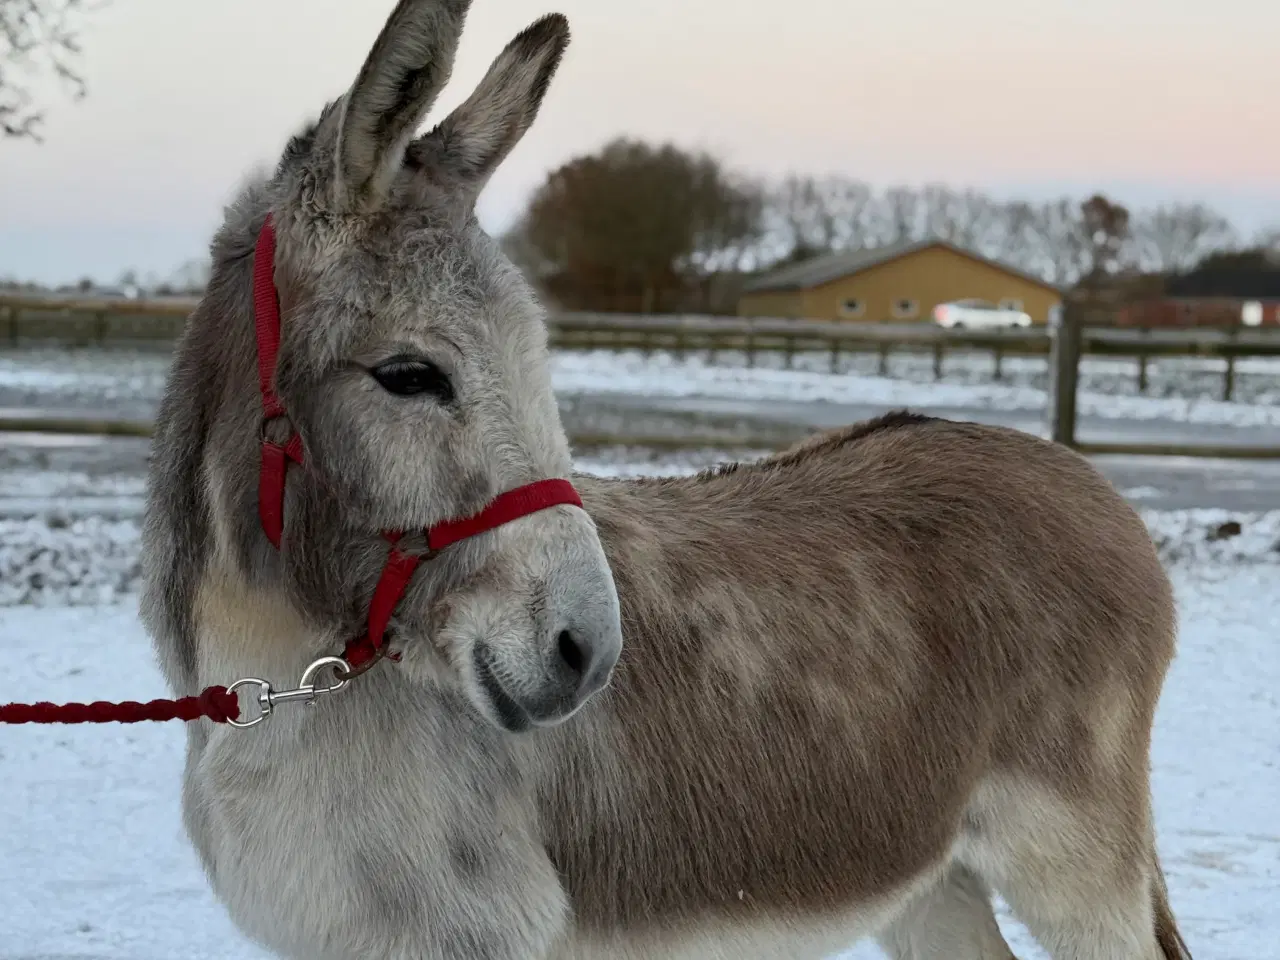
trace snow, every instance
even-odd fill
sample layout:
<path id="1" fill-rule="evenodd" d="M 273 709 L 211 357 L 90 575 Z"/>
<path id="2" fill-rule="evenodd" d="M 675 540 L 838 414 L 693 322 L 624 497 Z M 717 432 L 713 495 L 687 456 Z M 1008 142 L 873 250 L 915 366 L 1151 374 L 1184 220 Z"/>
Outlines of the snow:
<path id="1" fill-rule="evenodd" d="M 1246 513 L 1221 510 L 1145 511 L 1143 515 L 1175 582 L 1182 619 L 1180 650 L 1161 701 L 1153 744 L 1153 778 L 1159 843 L 1175 910 L 1195 956 L 1217 960 L 1261 960 L 1280 939 L 1274 895 L 1280 884 L 1280 616 L 1280 511 Z M 0 728 L 0 897 L 6 923 L 0 938 L 0 960 L 71 957 L 98 960 L 266 960 L 267 955 L 240 936 L 213 898 L 181 828 L 179 803 L 184 737 L 179 724 Z M 0 663 L 0 700 L 146 699 L 167 694 L 137 616 L 138 520 L 88 516 L 74 520 L 53 509 L 0 522 Z M 652 456 L 642 461 L 636 451 L 618 450 L 579 460 L 579 469 L 607 475 L 687 474 L 729 456 L 711 451 Z M 1001 924 L 1021 960 L 1042 960 L 1043 954 L 1000 904 Z M 51 471 L 39 482 L 53 495 L 95 492 L 92 481 Z M 842 960 L 870 960 L 880 953 L 863 943 Z M 15 493 L 37 496 L 39 483 L 24 481 Z M 126 478 L 105 492 L 133 493 Z"/>
<path id="2" fill-rule="evenodd" d="M 170 354 L 156 351 L 112 350 L 74 350 L 63 348 L 30 348 L 0 353 L 0 387 L 46 395 L 63 395 L 69 392 L 84 391 L 106 399 L 143 396 L 159 396 L 163 391 L 170 361 Z"/>
<path id="3" fill-rule="evenodd" d="M 0 482 L 0 498 L 21 497 L 42 498 L 59 498 L 89 495 L 95 496 L 138 497 L 145 496 L 146 477 L 140 475 L 110 476 L 95 476 L 83 471 L 53 470 L 16 470 L 6 474 Z"/>
<path id="4" fill-rule="evenodd" d="M 93 515 L 71 519 L 55 511 L 33 517 L 0 519 L 0 607 L 23 605 L 90 605 L 112 603 L 136 593 L 140 582 L 140 530 L 136 519 L 114 519 Z"/>
<path id="5" fill-rule="evenodd" d="M 180 723 L 118 726 L 0 728 L 0 812 L 7 827 L 0 839 L 0 897 L 7 923 L 0 940 L 0 960 L 77 957 L 98 960 L 244 960 L 267 957 L 239 936 L 209 893 L 204 876 L 181 831 L 179 793 L 185 736 Z M 55 700 L 134 699 L 168 696 L 132 603 L 112 607 L 0 608 L 0 655 L 12 667 L 0 682 L 0 701 L 41 697 Z"/>

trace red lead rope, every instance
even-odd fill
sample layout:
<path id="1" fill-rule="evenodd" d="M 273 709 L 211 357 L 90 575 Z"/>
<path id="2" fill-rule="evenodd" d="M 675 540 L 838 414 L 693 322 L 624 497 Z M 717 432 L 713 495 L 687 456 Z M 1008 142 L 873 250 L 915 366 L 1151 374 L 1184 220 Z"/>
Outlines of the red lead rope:
<path id="1" fill-rule="evenodd" d="M 54 704 L 47 702 L 31 704 L 0 704 L 0 724 L 67 724 L 182 720 L 189 722 L 204 717 L 222 723 L 240 718 L 239 699 L 222 686 L 208 687 L 201 695 L 174 700 L 158 699 L 143 703 L 133 701 Z"/>
<path id="2" fill-rule="evenodd" d="M 147 703 L 123 702 L 5 704 L 0 706 L 0 723 L 96 723 L 210 719 L 221 724 L 240 720 L 238 696 L 227 687 L 213 686 L 196 696 L 172 700 L 158 699 Z M 428 550 L 433 553 L 462 540 L 496 528 L 511 521 L 557 505 L 584 506 L 570 480 L 551 477 L 502 493 L 474 516 L 444 521 L 426 530 Z M 260 233 L 254 259 L 253 288 L 259 375 L 264 423 L 286 416 L 285 408 L 274 389 L 275 368 L 281 333 L 278 293 L 274 281 L 275 231 L 269 214 Z M 384 534 L 389 543 L 388 556 L 370 603 L 365 634 L 347 643 L 342 656 L 347 672 L 338 674 L 339 686 L 382 656 L 387 626 L 422 558 L 399 550 L 400 532 Z M 283 537 L 285 484 L 288 462 L 304 463 L 302 440 L 295 430 L 283 445 L 263 436 L 259 484 L 259 514 L 264 533 L 277 549 Z M 264 718 L 269 711 L 271 690 L 264 681 L 249 678 L 234 685 L 259 685 Z M 288 691 L 288 699 L 308 690 Z M 325 692 L 322 686 L 310 692 Z"/>

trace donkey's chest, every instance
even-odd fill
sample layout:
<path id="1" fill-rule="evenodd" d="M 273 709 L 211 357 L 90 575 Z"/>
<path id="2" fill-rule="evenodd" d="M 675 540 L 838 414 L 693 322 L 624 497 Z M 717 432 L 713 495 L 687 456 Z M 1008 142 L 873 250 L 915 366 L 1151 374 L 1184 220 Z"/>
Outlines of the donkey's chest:
<path id="1" fill-rule="evenodd" d="M 285 957 L 333 960 L 361 957 L 370 960 L 466 955 L 465 944 L 480 943 L 476 957 L 505 956 L 500 947 L 555 934 L 564 910 L 564 896 L 513 793 L 516 788 L 447 764 L 440 745 L 412 745 L 398 738 L 325 737 L 324 745 L 280 731 L 221 731 L 189 762 L 184 800 L 186 827 L 207 869 L 213 889 L 241 930 Z"/>

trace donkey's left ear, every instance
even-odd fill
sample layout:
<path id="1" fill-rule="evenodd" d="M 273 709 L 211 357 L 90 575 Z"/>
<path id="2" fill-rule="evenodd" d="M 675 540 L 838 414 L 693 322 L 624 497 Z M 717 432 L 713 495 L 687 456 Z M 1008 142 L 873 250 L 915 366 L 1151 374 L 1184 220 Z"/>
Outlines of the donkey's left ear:
<path id="1" fill-rule="evenodd" d="M 409 146 L 406 157 L 410 164 L 422 168 L 432 180 L 463 195 L 459 199 L 472 204 L 487 181 L 532 124 L 569 41 L 568 19 L 560 14 L 548 14 L 518 34 L 497 57 L 474 92 L 444 120 Z"/>

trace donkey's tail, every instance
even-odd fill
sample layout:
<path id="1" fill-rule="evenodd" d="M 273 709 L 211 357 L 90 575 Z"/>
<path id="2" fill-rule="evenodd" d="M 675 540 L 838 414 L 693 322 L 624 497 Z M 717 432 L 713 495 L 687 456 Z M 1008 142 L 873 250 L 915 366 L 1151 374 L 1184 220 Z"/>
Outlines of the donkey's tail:
<path id="1" fill-rule="evenodd" d="M 1191 953 L 1177 926 L 1170 904 L 1165 876 L 1158 857 L 1152 844 L 1151 860 L 1152 868 L 1152 893 L 1154 912 L 1155 935 L 1163 960 L 1193 960 Z"/>

